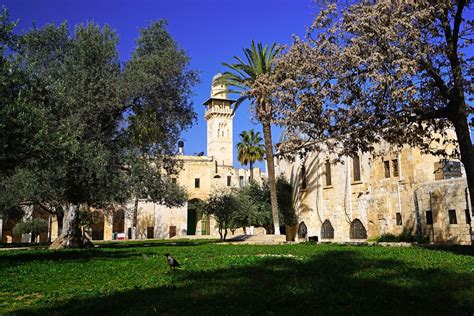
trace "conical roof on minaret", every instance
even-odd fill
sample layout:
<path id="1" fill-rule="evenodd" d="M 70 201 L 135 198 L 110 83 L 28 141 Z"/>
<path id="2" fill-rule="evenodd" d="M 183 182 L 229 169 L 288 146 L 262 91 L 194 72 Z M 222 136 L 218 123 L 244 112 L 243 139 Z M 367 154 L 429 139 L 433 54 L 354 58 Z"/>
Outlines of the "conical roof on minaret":
<path id="1" fill-rule="evenodd" d="M 211 92 L 211 97 L 202 104 L 207 105 L 213 100 L 217 100 L 228 101 L 232 104 L 236 102 L 236 100 L 227 98 L 227 93 L 223 93 L 228 88 L 224 85 L 220 85 L 220 87 L 215 86 L 215 81 L 220 77 L 222 76 L 222 73 L 217 73 L 219 74 L 214 75 L 212 79 Z M 221 92 L 223 96 L 219 98 L 218 93 Z"/>

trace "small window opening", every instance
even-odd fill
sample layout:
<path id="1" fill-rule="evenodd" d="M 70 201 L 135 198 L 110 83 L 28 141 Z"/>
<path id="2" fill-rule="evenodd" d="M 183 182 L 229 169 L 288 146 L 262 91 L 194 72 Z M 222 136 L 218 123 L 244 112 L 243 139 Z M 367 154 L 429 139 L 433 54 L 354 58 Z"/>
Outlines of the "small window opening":
<path id="1" fill-rule="evenodd" d="M 393 175 L 394 177 L 398 177 L 399 175 L 399 166 L 398 159 L 396 159 L 392 160 Z"/>
<path id="2" fill-rule="evenodd" d="M 465 209 L 465 214 L 466 224 L 471 224 L 471 217 L 468 209 Z"/>
<path id="3" fill-rule="evenodd" d="M 301 188 L 302 190 L 306 190 L 307 186 L 307 177 L 306 172 L 305 165 L 302 165 L 301 172 Z"/>
<path id="4" fill-rule="evenodd" d="M 400 212 L 397 212 L 396 215 L 396 223 L 398 226 L 402 225 L 402 216 Z"/>
<path id="5" fill-rule="evenodd" d="M 384 161 L 384 170 L 385 178 L 390 178 L 390 161 Z"/>
<path id="6" fill-rule="evenodd" d="M 456 211 L 453 209 L 449 210 L 448 209 L 449 223 L 450 224 L 457 224 L 457 222 Z"/>
<path id="7" fill-rule="evenodd" d="M 329 160 L 326 160 L 325 166 L 326 186 L 330 186 L 332 184 L 331 173 L 331 165 Z"/>
<path id="8" fill-rule="evenodd" d="M 433 223 L 433 218 L 432 211 L 426 211 L 426 224 L 428 225 L 432 225 Z"/>
<path id="9" fill-rule="evenodd" d="M 355 156 L 353 159 L 353 180 L 354 182 L 362 180 L 361 179 L 360 160 L 359 156 Z"/>

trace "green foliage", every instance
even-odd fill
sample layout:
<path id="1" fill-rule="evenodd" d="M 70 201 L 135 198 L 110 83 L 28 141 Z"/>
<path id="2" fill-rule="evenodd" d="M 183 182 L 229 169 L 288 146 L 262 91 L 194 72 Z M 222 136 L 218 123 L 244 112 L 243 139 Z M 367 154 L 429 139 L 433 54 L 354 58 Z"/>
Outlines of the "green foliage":
<path id="1" fill-rule="evenodd" d="M 415 242 L 420 244 L 424 244 L 429 243 L 429 237 L 427 236 L 417 236 L 408 231 L 403 231 L 402 233 L 397 236 L 390 233 L 385 233 L 378 237 L 375 241 L 382 242 Z"/>
<path id="2" fill-rule="evenodd" d="M 153 160 L 137 159 L 130 162 L 127 169 L 128 173 L 127 182 L 127 186 L 129 189 L 129 195 L 157 203 L 165 204 L 169 207 L 173 207 L 182 206 L 187 200 L 187 194 L 184 188 L 172 183 L 169 177 L 165 177 L 156 169 L 157 167 L 153 164 Z"/>
<path id="3" fill-rule="evenodd" d="M 326 314 L 397 314 L 470 315 L 474 306 L 473 277 L 474 255 L 472 247 L 446 247 L 438 250 L 421 248 L 293 244 L 289 245 L 226 245 L 207 240 L 175 240 L 170 241 L 153 241 L 102 243 L 91 249 L 51 251 L 38 249 L 0 251 L 0 269 L 2 273 L 0 280 L 0 314 L 31 315 L 98 315 L 109 314 L 120 315 L 185 314 L 208 315 L 220 314 L 243 315 L 268 314 L 305 315 L 317 313 Z M 170 272 L 163 253 L 171 253 L 183 266 L 181 271 Z"/>
<path id="4" fill-rule="evenodd" d="M 174 153 L 181 130 L 190 127 L 196 118 L 190 99 L 192 86 L 198 81 L 197 72 L 188 70 L 189 58 L 166 31 L 166 21 L 160 20 L 151 23 L 148 27 L 140 30 L 140 36 L 136 41 L 136 47 L 132 55 L 131 60 L 126 63 L 121 84 L 121 88 L 126 92 L 123 96 L 127 110 L 134 114 L 127 117 L 128 131 L 133 141 L 142 152 L 152 156 L 169 155 Z"/>
<path id="5" fill-rule="evenodd" d="M 2 11 L 0 15 L 0 58 L 3 58 L 4 53 L 11 45 L 11 44 L 14 40 L 15 36 L 13 32 L 13 30 L 15 27 L 17 23 L 9 21 L 9 13 L 6 7 L 2 7 Z"/>
<path id="6" fill-rule="evenodd" d="M 38 219 L 34 218 L 36 219 L 31 219 L 27 220 L 17 223 L 13 229 L 13 234 L 17 235 L 26 234 L 31 234 L 35 236 L 39 234 L 44 233 L 48 231 L 48 224 L 46 220 L 40 219 Z"/>
<path id="7" fill-rule="evenodd" d="M 297 218 L 293 203 L 293 187 L 283 175 L 277 179 L 276 184 L 278 204 L 280 212 L 280 217 L 285 225 L 293 226 L 297 224 Z"/>
<path id="8" fill-rule="evenodd" d="M 199 207 L 203 213 L 209 216 L 213 216 L 216 220 L 220 237 L 220 239 L 226 239 L 228 230 L 230 228 L 235 228 L 235 226 L 241 224 L 237 215 L 242 214 L 242 205 L 234 192 L 230 191 L 213 191 L 210 195 L 207 201 Z"/>
<path id="9" fill-rule="evenodd" d="M 239 200 L 243 207 L 245 218 L 243 222 L 247 224 L 242 226 L 252 226 L 263 227 L 270 233 L 272 229 L 272 212 L 270 200 L 270 193 L 268 185 L 265 183 L 261 186 L 253 180 L 249 184 L 237 190 L 236 193 Z M 292 195 L 292 185 L 282 176 L 277 179 L 276 183 L 279 212 L 280 224 L 288 225 L 292 226 L 297 224 L 297 218 L 293 204 Z"/>
<path id="10" fill-rule="evenodd" d="M 251 180 L 253 180 L 253 164 L 257 161 L 262 161 L 265 153 L 265 148 L 262 142 L 263 140 L 259 132 L 255 132 L 252 128 L 250 131 L 244 131 L 240 134 L 241 140 L 237 145 L 238 155 L 238 159 L 241 164 L 245 165 L 249 164 L 250 170 Z"/>
<path id="11" fill-rule="evenodd" d="M 245 58 L 243 59 L 237 56 L 234 56 L 235 63 L 221 63 L 230 70 L 216 79 L 216 84 L 221 84 L 233 87 L 226 92 L 235 93 L 240 95 L 235 105 L 236 109 L 244 100 L 250 100 L 257 118 L 261 122 L 268 121 L 271 116 L 271 105 L 268 93 L 258 90 L 258 81 L 264 76 L 271 73 L 273 68 L 273 63 L 279 51 L 275 43 L 269 47 L 260 43 L 256 44 L 252 40 L 250 48 L 243 49 Z"/>
<path id="12" fill-rule="evenodd" d="M 122 70 L 117 51 L 118 37 L 108 25 L 101 27 L 93 23 L 78 24 L 71 33 L 66 22 L 58 26 L 52 24 L 33 29 L 22 35 L 13 36 L 13 26 L 5 11 L 0 17 L 0 49 L 8 48 L 8 55 L 0 57 L 0 212 L 11 212 L 18 209 L 19 204 L 26 201 L 45 206 L 51 211 L 69 203 L 100 207 L 117 202 L 122 203 L 134 196 L 145 196 L 151 200 L 173 206 L 181 205 L 187 199 L 184 190 L 171 183 L 166 175 L 175 171 L 179 166 L 172 157 L 176 142 L 182 129 L 190 127 L 196 117 L 189 99 L 192 85 L 197 81 L 196 73 L 187 69 L 190 60 L 167 33 L 164 22 L 154 22 L 148 27 L 141 30 L 132 58 Z"/>
<path id="13" fill-rule="evenodd" d="M 236 191 L 236 194 L 242 206 L 242 212 L 245 212 L 241 217 L 245 217 L 245 225 L 241 226 L 251 226 L 264 227 L 267 231 L 271 231 L 272 227 L 272 212 L 270 200 L 270 194 L 268 186 L 265 183 L 262 187 L 256 181 L 251 181 L 248 185 L 244 186 Z"/>
<path id="14" fill-rule="evenodd" d="M 247 100 L 251 101 L 251 107 L 255 116 L 262 125 L 265 142 L 265 146 L 266 158 L 272 209 L 272 215 L 275 233 L 279 234 L 279 214 L 277 202 L 272 138 L 271 131 L 271 126 L 274 116 L 274 110 L 272 104 L 272 98 L 265 84 L 265 80 L 274 71 L 274 62 L 279 51 L 275 43 L 269 47 L 260 43 L 256 44 L 252 40 L 251 47 L 243 50 L 245 57 L 244 59 L 234 56 L 236 63 L 232 64 L 227 63 L 223 63 L 229 70 L 215 80 L 214 84 L 229 86 L 227 93 L 236 93 L 240 96 L 234 104 L 234 112 L 243 101 Z"/>

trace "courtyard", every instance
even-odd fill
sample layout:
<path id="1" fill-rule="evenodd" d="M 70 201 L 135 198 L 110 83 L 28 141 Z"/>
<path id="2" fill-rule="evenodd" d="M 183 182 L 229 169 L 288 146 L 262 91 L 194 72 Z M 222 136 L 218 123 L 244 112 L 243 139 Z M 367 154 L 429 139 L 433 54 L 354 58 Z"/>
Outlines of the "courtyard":
<path id="1" fill-rule="evenodd" d="M 24 250 L 5 250 L 0 252 L 0 315 L 137 315 L 148 314 L 171 315 L 197 315 L 226 314 L 236 315 L 373 314 L 430 314 L 471 315 L 474 310 L 474 249 L 468 246 L 437 247 L 433 248 L 407 247 L 357 246 L 327 244 L 242 245 L 222 243 L 209 240 L 198 240 L 115 242 L 99 243 L 91 249 L 53 251 L 39 248 Z M 167 265 L 164 253 L 171 253 L 183 267 L 172 272 Z"/>

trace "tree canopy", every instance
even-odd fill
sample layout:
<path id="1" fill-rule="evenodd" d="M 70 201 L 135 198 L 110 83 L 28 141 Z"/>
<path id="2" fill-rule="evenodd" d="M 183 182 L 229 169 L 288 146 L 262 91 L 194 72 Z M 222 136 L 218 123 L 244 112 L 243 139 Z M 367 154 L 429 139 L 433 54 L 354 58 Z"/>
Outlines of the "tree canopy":
<path id="1" fill-rule="evenodd" d="M 250 174 L 250 180 L 254 180 L 253 173 L 253 166 L 255 162 L 263 160 L 265 151 L 265 147 L 262 143 L 263 139 L 260 135 L 260 132 L 256 132 L 252 129 L 249 131 L 242 131 L 240 135 L 241 141 L 237 143 L 238 157 L 239 162 L 245 165 L 249 164 Z"/>
<path id="2" fill-rule="evenodd" d="M 473 114 L 474 107 L 466 101 L 473 95 L 472 74 L 472 50 L 467 49 L 473 40 L 473 22 L 468 15 L 472 1 L 459 0 L 427 1 L 365 1 L 339 8 L 334 3 L 325 7 L 315 19 L 305 39 L 296 38 L 293 44 L 280 56 L 273 75 L 262 79 L 262 84 L 272 91 L 273 104 L 278 110 L 277 122 L 286 127 L 286 137 L 279 149 L 282 154 L 324 149 L 339 153 L 351 155 L 358 152 L 374 152 L 378 143 L 384 141 L 399 147 L 407 144 L 419 147 L 425 152 L 461 159 L 465 167 L 471 199 L 474 203 L 474 149 L 470 135 L 469 116 Z M 449 129 L 454 130 L 456 137 L 450 137 Z"/>
<path id="3" fill-rule="evenodd" d="M 0 19 L 0 46 L 4 53 L 1 57 L 0 116 L 0 175 L 0 212 L 4 213 L 25 203 L 38 205 L 53 213 L 76 206 L 70 211 L 77 214 L 79 204 L 98 207 L 125 202 L 133 196 L 145 197 L 153 201 L 175 206 L 185 202 L 185 192 L 170 181 L 166 175 L 175 172 L 179 165 L 173 157 L 180 132 L 192 125 L 196 117 L 189 99 L 191 88 L 197 81 L 196 72 L 188 69 L 189 58 L 166 31 L 166 23 L 162 21 L 152 22 L 148 27 L 141 29 L 132 57 L 122 68 L 117 52 L 118 36 L 107 26 L 101 27 L 93 23 L 76 25 L 72 34 L 66 23 L 57 26 L 49 24 L 17 36 L 13 34 L 14 24 L 9 21 L 5 10 Z"/>
<path id="4" fill-rule="evenodd" d="M 234 110 L 245 100 L 251 100 L 251 109 L 258 120 L 262 125 L 265 144 L 265 150 L 270 192 L 275 235 L 279 233 L 278 203 L 276 193 L 273 147 L 271 131 L 271 126 L 274 116 L 274 110 L 272 102 L 271 91 L 268 86 L 261 84 L 261 78 L 265 78 L 273 74 L 274 66 L 274 61 L 279 51 L 275 43 L 269 46 L 260 43 L 256 44 L 252 41 L 250 48 L 243 49 L 244 59 L 234 55 L 235 63 L 223 63 L 229 70 L 216 79 L 216 84 L 229 85 L 229 89 L 225 92 L 238 93 L 239 97 L 236 102 Z"/>

